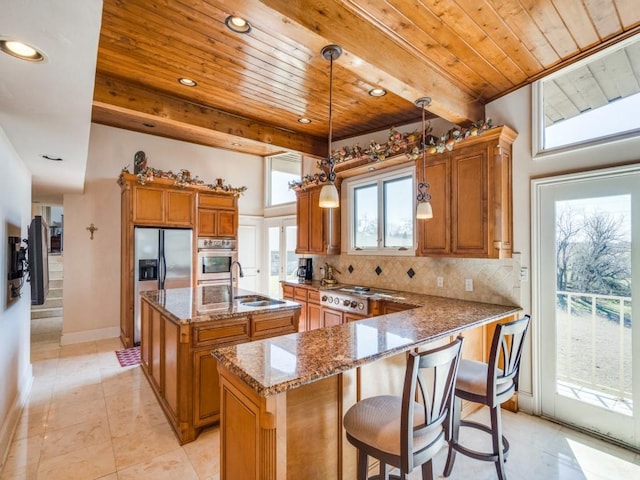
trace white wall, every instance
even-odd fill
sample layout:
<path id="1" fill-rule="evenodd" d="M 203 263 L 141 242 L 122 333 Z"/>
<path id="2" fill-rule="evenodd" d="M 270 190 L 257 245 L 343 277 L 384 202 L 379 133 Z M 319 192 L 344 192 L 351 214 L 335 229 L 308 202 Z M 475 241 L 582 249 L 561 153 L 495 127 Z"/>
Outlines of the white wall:
<path id="1" fill-rule="evenodd" d="M 31 202 L 31 175 L 0 127 L 0 194 L 0 373 L 0 464 L 4 462 L 13 431 L 18 420 L 20 411 L 24 405 L 32 380 L 32 374 L 30 360 L 30 297 L 29 284 L 25 284 L 22 297 L 8 305 L 6 293 L 8 289 L 7 280 L 7 235 L 27 237 L 27 228 L 30 222 Z"/>
<path id="2" fill-rule="evenodd" d="M 536 159 L 532 155 L 532 106 L 531 102 L 532 88 L 528 86 L 518 90 L 487 105 L 485 114 L 493 119 L 493 125 L 508 125 L 519 133 L 513 147 L 513 192 L 514 252 L 520 252 L 520 264 L 526 268 L 531 268 L 531 196 L 530 183 L 532 178 L 551 176 L 571 171 L 590 170 L 618 164 L 640 161 L 640 138 L 632 139 Z M 523 358 L 521 378 L 521 390 L 525 393 L 533 393 L 533 367 L 530 348 Z M 534 334 L 539 320 L 532 308 L 531 282 L 521 284 L 521 305 L 525 313 L 532 313 L 533 330 Z M 525 409 L 531 409 L 531 405 L 525 405 Z M 544 254 L 553 254 L 553 252 L 544 252 Z"/>
<path id="3" fill-rule="evenodd" d="M 64 195 L 65 239 L 64 272 L 64 306 L 63 344 L 119 335 L 120 241 L 120 188 L 116 182 L 122 168 L 128 166 L 133 173 L 133 155 L 140 150 L 145 151 L 150 167 L 177 172 L 181 169 L 186 169 L 208 183 L 214 183 L 217 178 L 224 178 L 225 184 L 248 187 L 239 200 L 239 214 L 262 216 L 264 192 L 263 180 L 264 162 L 262 157 L 237 153 L 99 125 L 92 123 L 84 194 Z M 98 228 L 92 241 L 86 228 L 92 223 Z"/>

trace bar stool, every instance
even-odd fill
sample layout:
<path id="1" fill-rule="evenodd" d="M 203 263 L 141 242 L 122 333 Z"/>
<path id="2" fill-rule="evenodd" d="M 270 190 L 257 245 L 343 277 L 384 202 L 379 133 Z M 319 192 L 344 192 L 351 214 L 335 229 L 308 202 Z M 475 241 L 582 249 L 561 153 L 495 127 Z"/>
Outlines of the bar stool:
<path id="1" fill-rule="evenodd" d="M 455 388 L 455 401 L 451 439 L 444 471 L 445 478 L 451 474 L 457 451 L 474 459 L 494 462 L 499 480 L 506 480 L 504 465 L 509 449 L 509 443 L 502 433 L 501 404 L 511 398 L 518 389 L 519 369 L 524 340 L 530 321 L 530 315 L 509 323 L 497 325 L 493 338 L 488 363 L 469 360 L 461 360 Z M 491 434 L 493 451 L 489 453 L 475 451 L 463 446 L 458 442 L 460 426 L 475 428 Z M 462 399 L 490 406 L 491 426 L 471 421 L 460 421 Z"/>
<path id="2" fill-rule="evenodd" d="M 368 457 L 372 456 L 380 460 L 380 480 L 389 480 L 388 465 L 400 468 L 400 479 L 405 480 L 417 465 L 422 465 L 422 480 L 433 480 L 432 459 L 449 438 L 453 393 L 463 338 L 461 337 L 448 345 L 422 353 L 410 352 L 408 356 L 402 397 L 386 395 L 366 398 L 352 406 L 345 415 L 343 421 L 348 441 L 358 449 L 357 480 L 366 480 L 368 469 Z"/>

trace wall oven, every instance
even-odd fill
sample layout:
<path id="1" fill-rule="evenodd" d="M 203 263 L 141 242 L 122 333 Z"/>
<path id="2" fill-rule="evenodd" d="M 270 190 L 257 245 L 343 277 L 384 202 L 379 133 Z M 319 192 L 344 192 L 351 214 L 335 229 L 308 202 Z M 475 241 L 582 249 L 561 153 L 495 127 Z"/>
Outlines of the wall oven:
<path id="1" fill-rule="evenodd" d="M 198 238 L 197 243 L 198 249 L 196 270 L 197 272 L 197 281 L 198 285 L 206 285 L 229 284 L 231 266 L 233 262 L 237 260 L 237 244 L 235 239 L 207 238 Z"/>

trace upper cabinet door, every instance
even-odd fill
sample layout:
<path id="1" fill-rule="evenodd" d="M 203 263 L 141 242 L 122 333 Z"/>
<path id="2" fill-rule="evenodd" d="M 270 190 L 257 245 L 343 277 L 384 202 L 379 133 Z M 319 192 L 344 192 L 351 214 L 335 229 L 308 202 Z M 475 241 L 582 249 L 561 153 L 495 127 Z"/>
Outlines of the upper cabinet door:
<path id="1" fill-rule="evenodd" d="M 297 203 L 296 207 L 297 221 L 297 238 L 296 253 L 302 254 L 309 252 L 309 204 L 310 200 L 308 191 L 297 192 Z"/>
<path id="2" fill-rule="evenodd" d="M 320 186 L 314 186 L 307 189 L 296 192 L 297 198 L 297 237 L 296 254 L 340 254 L 340 208 L 326 209 L 319 207 Z"/>
<path id="3" fill-rule="evenodd" d="M 191 192 L 172 191 L 168 190 L 165 192 L 166 198 L 166 203 L 165 210 L 166 216 L 165 220 L 166 224 L 184 226 L 193 226 L 194 194 Z"/>
<path id="4" fill-rule="evenodd" d="M 433 218 L 428 220 L 418 220 L 418 255 L 484 258 L 510 258 L 512 251 L 512 146 L 516 133 L 507 127 L 498 127 L 485 132 L 480 136 L 468 139 L 447 153 L 427 155 L 424 164 L 421 158 L 417 163 L 417 178 L 430 184 L 430 189 Z"/>
<path id="5" fill-rule="evenodd" d="M 453 157 L 452 174 L 452 252 L 456 255 L 486 257 L 489 253 L 487 197 L 488 192 L 487 163 L 487 149 L 482 146 L 478 148 L 466 149 Z"/>
<path id="6" fill-rule="evenodd" d="M 438 255 L 451 255 L 451 250 L 450 231 L 451 233 L 450 202 L 451 155 L 444 154 L 436 157 L 428 157 L 426 164 L 422 168 L 418 167 L 417 181 L 429 183 L 430 189 L 433 218 L 428 220 L 418 220 L 418 254 L 423 256 Z"/>
<path id="7" fill-rule="evenodd" d="M 141 223 L 159 225 L 163 223 L 164 219 L 164 190 L 158 188 L 135 186 L 133 190 L 133 219 L 134 223 Z"/>
<path id="8" fill-rule="evenodd" d="M 207 237 L 237 237 L 238 223 L 237 201 L 236 197 L 218 194 L 206 194 L 200 193 L 198 197 L 198 216 L 197 235 Z"/>

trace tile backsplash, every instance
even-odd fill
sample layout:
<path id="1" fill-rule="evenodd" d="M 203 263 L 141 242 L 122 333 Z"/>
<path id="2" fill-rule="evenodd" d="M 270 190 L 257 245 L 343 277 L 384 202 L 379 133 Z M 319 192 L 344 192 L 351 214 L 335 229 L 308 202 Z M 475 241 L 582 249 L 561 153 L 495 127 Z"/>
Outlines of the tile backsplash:
<path id="1" fill-rule="evenodd" d="M 359 256 L 342 254 L 330 256 L 314 256 L 314 279 L 322 279 L 321 267 L 327 262 L 335 268 L 335 277 L 339 282 L 356 285 L 364 285 L 378 288 L 407 291 L 439 296 L 472 300 L 490 303 L 520 305 L 520 267 L 519 254 L 514 254 L 513 258 L 501 260 L 487 259 L 406 257 L 388 256 Z M 473 291 L 466 291 L 465 284 L 468 279 L 471 279 Z M 438 277 L 442 278 L 442 286 L 438 286 Z"/>

